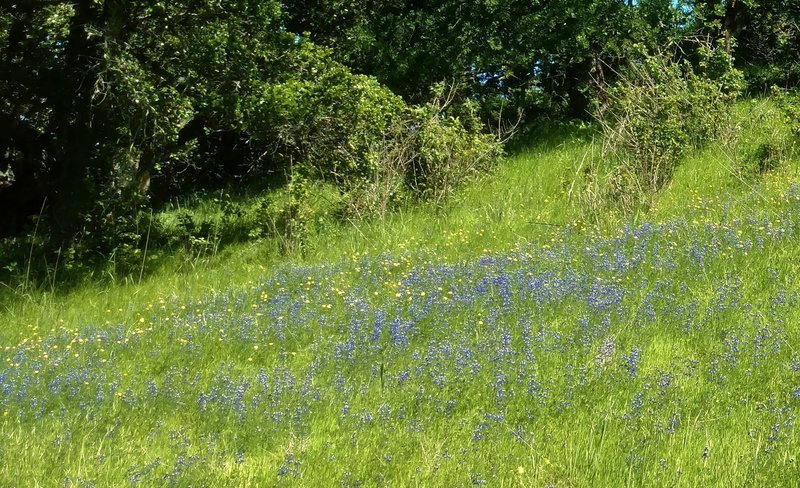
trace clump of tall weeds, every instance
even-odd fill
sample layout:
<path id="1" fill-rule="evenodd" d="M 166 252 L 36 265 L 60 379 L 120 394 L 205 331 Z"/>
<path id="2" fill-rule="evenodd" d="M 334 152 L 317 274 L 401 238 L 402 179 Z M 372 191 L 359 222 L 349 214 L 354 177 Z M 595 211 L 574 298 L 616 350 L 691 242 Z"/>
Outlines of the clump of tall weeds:
<path id="1" fill-rule="evenodd" d="M 693 64 L 676 48 L 654 53 L 643 54 L 630 60 L 617 74 L 618 78 L 595 106 L 594 115 L 599 127 L 601 145 L 595 155 L 583 163 L 579 175 L 583 180 L 578 195 L 579 203 L 591 214 L 610 204 L 618 205 L 627 212 L 650 206 L 656 193 L 671 181 L 674 172 L 688 152 L 701 147 L 724 133 L 732 118 L 732 106 L 744 86 L 742 74 L 734 68 L 731 56 L 722 48 L 703 41 L 696 50 L 697 59 Z"/>

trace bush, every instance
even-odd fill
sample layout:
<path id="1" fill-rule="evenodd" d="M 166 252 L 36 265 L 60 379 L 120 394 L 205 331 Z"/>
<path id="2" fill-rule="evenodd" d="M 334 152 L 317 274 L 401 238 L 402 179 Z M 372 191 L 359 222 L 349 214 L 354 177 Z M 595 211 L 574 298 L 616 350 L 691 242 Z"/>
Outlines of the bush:
<path id="1" fill-rule="evenodd" d="M 423 105 L 409 108 L 405 119 L 392 127 L 385 138 L 371 148 L 368 156 L 372 161 L 373 172 L 349 192 L 346 199 L 347 211 L 360 216 L 367 214 L 372 207 L 381 217 L 396 204 L 407 198 L 430 201 L 440 206 L 464 183 L 487 172 L 503 155 L 503 137 L 514 131 L 511 127 L 498 134 L 484 132 L 484 127 L 478 115 L 478 106 L 468 99 L 459 100 L 458 87 L 453 84 L 440 83 L 434 86 L 432 101 Z"/>
<path id="2" fill-rule="evenodd" d="M 303 67 L 295 71 L 315 75 L 307 78 L 293 78 L 267 86 L 246 104 L 247 132 L 259 138 L 278 141 L 276 150 L 295 173 L 310 181 L 321 180 L 335 183 L 342 193 L 343 212 L 349 218 L 384 214 L 409 196 L 442 202 L 463 182 L 488 168 L 501 154 L 501 144 L 496 135 L 484 133 L 475 102 L 459 98 L 459 89 L 453 84 L 440 83 L 434 87 L 432 102 L 419 106 L 409 106 L 373 78 L 352 74 L 346 67 L 330 62 L 327 50 L 307 44 Z"/>
<path id="3" fill-rule="evenodd" d="M 370 77 L 352 74 L 346 67 L 331 60 L 328 50 L 304 43 L 303 54 L 294 71 L 301 74 L 275 83 L 266 83 L 245 103 L 244 112 L 245 129 L 254 139 L 263 141 L 286 166 L 292 166 L 310 178 L 332 181 L 346 191 L 374 173 L 376 162 L 368 156 L 373 147 L 385 138 L 386 134 L 402 120 L 406 106 L 402 99 Z"/>
<path id="4" fill-rule="evenodd" d="M 590 209 L 610 199 L 620 203 L 626 211 L 642 205 L 648 206 L 657 191 L 670 181 L 673 173 L 686 153 L 719 136 L 731 119 L 731 107 L 743 86 L 741 73 L 734 69 L 730 56 L 721 48 L 702 46 L 698 49 L 700 60 L 696 68 L 686 61 L 676 61 L 674 54 L 643 55 L 640 59 L 631 61 L 617 83 L 608 90 L 606 103 L 597 105 L 595 113 L 601 129 L 603 145 L 599 160 L 591 161 L 584 173 L 589 179 L 590 190 L 583 195 L 593 201 L 588 202 Z"/>
<path id="5" fill-rule="evenodd" d="M 455 99 L 457 90 L 441 85 L 433 102 L 413 108 L 371 77 L 354 74 L 331 59 L 328 50 L 300 41 L 285 62 L 292 65 L 285 75 L 242 83 L 233 102 L 218 109 L 202 109 L 192 119 L 183 98 L 176 103 L 172 91 L 159 98 L 150 84 L 131 91 L 129 97 L 153 102 L 165 100 L 177 108 L 174 113 L 164 109 L 163 130 L 145 129 L 147 140 L 128 139 L 108 157 L 116 164 L 114 174 L 96 191 L 97 200 L 81 219 L 86 225 L 58 255 L 60 269 L 70 268 L 75 275 L 102 272 L 104 276 L 137 276 L 164 249 L 182 251 L 194 260 L 213 255 L 225 244 L 249 239 L 274 238 L 285 252 L 304 252 L 307 243 L 328 215 L 340 214 L 350 219 L 386 214 L 407 198 L 428 199 L 441 203 L 468 179 L 485 171 L 501 153 L 501 143 L 495 135 L 484 133 L 473 102 Z M 140 192 L 148 187 L 133 177 L 144 165 L 158 189 L 146 196 Z M 232 198 L 223 192 L 235 183 L 242 194 L 259 187 L 264 193 L 248 200 Z M 24 259 L 13 259 L 5 272 L 18 274 Z M 50 223 L 46 214 L 38 231 L 50 235 Z M 47 244 L 36 240 L 37 253 L 45 255 Z M 9 177 L 5 168 L 0 166 L 0 187 Z M 13 253 L 25 258 L 27 249 L 19 244 Z M 172 200 L 183 204 L 170 209 Z M 45 278 L 50 270 L 43 264 Z"/>
<path id="6" fill-rule="evenodd" d="M 502 154 L 502 149 L 494 135 L 471 132 L 465 128 L 462 121 L 458 119 L 448 119 L 442 120 L 437 117 L 430 117 L 422 124 L 418 133 L 418 154 L 409 177 L 409 185 L 417 195 L 440 204 L 452 195 L 454 191 L 470 179 L 487 172 Z"/>
<path id="7" fill-rule="evenodd" d="M 789 91 L 783 90 L 777 87 L 772 86 L 772 97 L 777 100 L 782 116 L 784 122 L 789 126 L 794 137 L 800 138 L 800 90 Z"/>
<path id="8" fill-rule="evenodd" d="M 409 130 L 405 123 L 397 123 L 390 129 L 382 140 L 374 143 L 367 154 L 373 169 L 370 175 L 355 182 L 342 197 L 342 217 L 360 219 L 374 217 L 382 218 L 389 212 L 396 208 L 410 196 L 408 190 L 406 178 L 416 156 L 415 133 Z"/>

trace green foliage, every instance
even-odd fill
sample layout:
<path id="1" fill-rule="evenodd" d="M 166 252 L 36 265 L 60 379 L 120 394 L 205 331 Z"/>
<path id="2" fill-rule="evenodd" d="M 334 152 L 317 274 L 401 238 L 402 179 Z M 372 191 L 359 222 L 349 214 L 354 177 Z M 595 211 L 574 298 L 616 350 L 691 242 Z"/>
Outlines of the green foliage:
<path id="1" fill-rule="evenodd" d="M 210 192 L 198 192 L 173 203 L 153 215 L 150 242 L 151 248 L 176 254 L 185 253 L 193 260 L 212 257 L 225 247 L 237 244 L 267 240 L 276 241 L 283 252 L 290 254 L 302 251 L 308 240 L 331 222 L 336 209 L 335 195 L 339 192 L 333 185 L 311 181 L 295 173 L 288 184 L 274 191 L 237 192 L 233 189 Z"/>
<path id="2" fill-rule="evenodd" d="M 29 239 L 54 261 L 77 269 L 107 262 L 109 274 L 142 267 L 153 230 L 149 216 L 188 195 L 233 187 L 277 187 L 295 197 L 263 206 L 260 225 L 248 205 L 230 204 L 232 216 L 213 225 L 194 218 L 156 232 L 155 246 L 184 246 L 197 256 L 216 253 L 218 243 L 281 234 L 304 242 L 314 221 L 302 207 L 318 207 L 301 188 L 324 184 L 337 189 L 331 205 L 348 218 L 386 214 L 406 201 L 423 198 L 440 204 L 468 179 L 486 172 L 501 152 L 497 137 L 487 129 L 521 108 L 528 116 L 585 117 L 593 100 L 608 109 L 606 123 L 624 129 L 607 153 L 628 161 L 613 171 L 589 172 L 627 206 L 665 184 L 685 151 L 715 137 L 728 100 L 741 89 L 741 78 L 729 54 L 734 53 L 751 86 L 768 81 L 787 85 L 797 82 L 797 2 L 695 1 L 680 5 L 668 0 L 556 0 L 542 5 L 516 0 L 369 2 L 365 0 L 177 0 L 54 0 L 5 3 L 0 8 L 0 208 L 0 236 L 21 237 L 37 229 L 41 236 Z M 756 174 L 787 158 L 782 141 L 772 141 L 748 157 Z M 694 65 L 647 61 L 640 53 L 656 51 L 677 41 Z M 429 102 L 429 87 L 445 79 L 456 80 L 460 91 L 452 103 Z M 720 48 L 703 48 L 682 39 L 695 36 L 720 42 Z"/>
<path id="3" fill-rule="evenodd" d="M 282 248 L 284 252 L 302 252 L 309 238 L 311 222 L 313 215 L 313 210 L 309 204 L 310 200 L 310 190 L 308 180 L 299 173 L 294 173 L 290 179 L 287 194 L 287 202 L 280 211 L 278 223 L 281 228 Z"/>
<path id="4" fill-rule="evenodd" d="M 737 42 L 734 53 L 752 91 L 759 93 L 766 91 L 773 84 L 785 87 L 797 86 L 800 82 L 800 29 L 798 23 L 800 16 L 800 0 L 785 0 L 780 2 L 770 1 L 753 1 L 739 2 L 743 11 L 739 18 L 741 25 L 735 34 Z"/>
<path id="5" fill-rule="evenodd" d="M 789 159 L 787 148 L 785 145 L 773 142 L 761 143 L 755 152 L 753 159 L 755 163 L 750 171 L 756 174 L 763 174 L 776 169 Z"/>
<path id="6" fill-rule="evenodd" d="M 403 119 L 398 119 L 381 140 L 373 141 L 367 156 L 371 162 L 371 172 L 365 175 L 359 175 L 345 193 L 344 210 L 347 215 L 361 217 L 370 215 L 383 217 L 390 210 L 409 198 L 430 201 L 440 206 L 460 187 L 471 179 L 487 173 L 503 156 L 501 134 L 485 133 L 474 103 L 468 99 L 459 100 L 459 87 L 454 84 L 440 83 L 432 87 L 433 99 L 426 104 L 410 108 Z"/>
<path id="7" fill-rule="evenodd" d="M 701 62 L 696 70 L 687 62 L 676 62 L 671 54 L 644 55 L 640 61 L 631 62 L 618 83 L 608 90 L 608 102 L 597 106 L 596 115 L 602 129 L 603 147 L 599 160 L 591 162 L 584 173 L 588 178 L 590 191 L 586 193 L 591 209 L 610 199 L 619 202 L 627 210 L 649 205 L 654 195 L 667 183 L 687 152 L 700 147 L 720 134 L 731 120 L 732 103 L 742 87 L 741 73 L 734 69 L 730 57 L 720 48 L 700 47 Z"/>
<path id="8" fill-rule="evenodd" d="M 0 224 L 0 236 L 33 230 L 24 221 L 46 203 L 41 229 L 52 249 L 71 249 L 76 261 L 90 267 L 105 260 L 118 272 L 144 261 L 144 246 L 152 226 L 142 224 L 151 211 L 168 201 L 201 189 L 213 190 L 233 183 L 251 185 L 278 179 L 291 166 L 311 184 L 319 180 L 334 183 L 343 195 L 363 186 L 380 168 L 372 152 L 409 117 L 404 101 L 368 76 L 354 74 L 333 59 L 330 51 L 283 30 L 280 3 L 243 0 L 216 2 L 87 2 L 30 3 L 22 9 L 0 8 L 3 47 L 0 51 L 2 115 L 0 119 L 0 200 L 16 203 L 19 212 Z M 215 253 L 215 236 L 236 225 L 204 228 L 185 215 L 177 229 L 158 231 L 154 242 L 173 245 L 177 235 L 190 248 Z M 295 175 L 288 186 L 292 202 L 272 216 L 291 241 L 304 241 L 307 202 Z M 244 235 L 263 234 L 251 227 Z"/>
<path id="9" fill-rule="evenodd" d="M 347 68 L 332 61 L 328 50 L 316 47 L 307 42 L 300 42 L 299 47 L 302 58 L 294 70 L 302 75 L 264 84 L 246 101 L 243 112 L 244 129 L 255 138 L 278 145 L 276 151 L 283 160 L 290 160 L 307 167 L 308 176 L 332 181 L 347 191 L 357 178 L 368 177 L 375 169 L 366 154 L 402 116 L 405 106 L 401 99 L 369 77 L 351 74 Z"/>
<path id="10" fill-rule="evenodd" d="M 684 31 L 704 38 L 717 39 L 723 42 L 727 51 L 735 56 L 737 68 L 743 71 L 748 88 L 752 93 L 763 94 L 774 84 L 785 87 L 796 86 L 800 81 L 800 30 L 796 21 L 800 15 L 800 0 L 770 1 L 746 0 L 691 0 L 686 3 L 686 10 L 692 13 L 686 20 Z"/>
<path id="11" fill-rule="evenodd" d="M 408 100 L 421 103 L 427 99 L 429 86 L 444 79 L 459 78 L 470 83 L 470 96 L 480 101 L 484 117 L 498 116 L 496 101 L 503 100 L 507 107 L 524 108 L 532 115 L 553 114 L 557 110 L 567 110 L 571 115 L 584 116 L 587 102 L 605 75 L 596 71 L 598 59 L 615 66 L 626 56 L 635 42 L 654 47 L 676 37 L 682 21 L 682 13 L 669 0 L 648 0 L 641 2 L 622 2 L 611 0 L 559 0 L 540 5 L 520 0 L 485 0 L 465 2 L 453 0 L 371 2 L 364 0 L 285 1 L 284 21 L 290 30 L 307 33 L 313 42 L 332 47 L 337 60 L 359 72 L 372 75 Z M 607 70 L 605 76 L 613 77 L 613 70 Z"/>
<path id="12" fill-rule="evenodd" d="M 496 134 L 483 134 L 475 130 L 480 124 L 475 106 L 467 100 L 459 105 L 452 106 L 454 91 L 448 92 L 442 84 L 434 101 L 418 109 L 415 114 L 418 124 L 415 135 L 416 150 L 417 154 L 410 169 L 409 184 L 415 194 L 440 204 L 452 196 L 453 192 L 471 178 L 486 173 L 502 155 L 502 147 Z"/>
<path id="13" fill-rule="evenodd" d="M 781 113 L 783 121 L 788 124 L 794 136 L 800 137 L 800 90 L 788 91 L 779 89 L 778 87 L 772 86 L 772 96 L 777 100 Z"/>
<path id="14" fill-rule="evenodd" d="M 90 241 L 109 230 L 97 225 L 135 218 L 137 204 L 134 195 L 162 171 L 175 174 L 184 168 L 168 168 L 177 161 L 171 157 L 182 145 L 179 134 L 193 118 L 202 119 L 205 127 L 216 131 L 234 128 L 239 94 L 233 85 L 248 82 L 247 76 L 273 77 L 281 69 L 273 70 L 266 64 L 286 43 L 286 34 L 278 32 L 279 3 L 275 2 L 226 1 L 222 2 L 96 2 L 88 0 L 77 2 L 29 2 L 0 10 L 3 18 L 11 18 L 0 55 L 3 77 L 0 87 L 9 129 L 0 141 L 6 160 L 16 174 L 25 175 L 7 194 L 34 190 L 40 202 L 47 196 L 49 232 L 55 247 L 83 244 L 106 255 L 114 250 Z M 114 219 L 104 219 L 106 207 L 115 207 Z M 3 233 L 17 231 L 13 222 Z"/>

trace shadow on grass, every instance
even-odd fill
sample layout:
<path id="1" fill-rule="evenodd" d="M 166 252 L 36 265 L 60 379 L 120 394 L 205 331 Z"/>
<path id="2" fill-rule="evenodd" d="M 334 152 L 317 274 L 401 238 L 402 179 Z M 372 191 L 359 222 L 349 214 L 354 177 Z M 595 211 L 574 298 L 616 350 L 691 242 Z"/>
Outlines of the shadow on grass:
<path id="1" fill-rule="evenodd" d="M 578 120 L 569 121 L 541 118 L 528 122 L 520 128 L 513 138 L 506 143 L 506 152 L 511 156 L 536 149 L 543 150 L 549 150 L 554 149 L 568 142 L 580 142 L 591 140 L 597 129 L 593 124 Z"/>

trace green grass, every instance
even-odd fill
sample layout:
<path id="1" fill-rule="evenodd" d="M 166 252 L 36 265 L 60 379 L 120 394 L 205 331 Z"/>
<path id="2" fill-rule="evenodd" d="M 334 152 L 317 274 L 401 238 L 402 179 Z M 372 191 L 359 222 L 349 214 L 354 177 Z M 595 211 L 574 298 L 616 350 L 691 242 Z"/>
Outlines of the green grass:
<path id="1" fill-rule="evenodd" d="M 800 443 L 795 417 L 800 404 L 800 297 L 795 277 L 800 269 L 800 196 L 796 160 L 760 177 L 745 177 L 733 169 L 759 144 L 773 136 L 774 116 L 754 117 L 772 108 L 757 99 L 738 108 L 748 136 L 724 146 L 715 144 L 688 157 L 648 212 L 626 217 L 609 208 L 593 224 L 568 196 L 581 162 L 593 150 L 590 130 L 577 128 L 516 153 L 493 174 L 463 189 L 445 208 L 410 207 L 379 221 L 321 225 L 302 255 L 281 256 L 276 240 L 229 244 L 210 257 L 168 261 L 139 281 L 137 277 L 72 289 L 18 292 L 0 316 L 0 486 L 471 486 L 793 486 L 800 477 L 796 456 Z M 217 210 L 211 204 L 196 211 L 212 216 Z"/>

